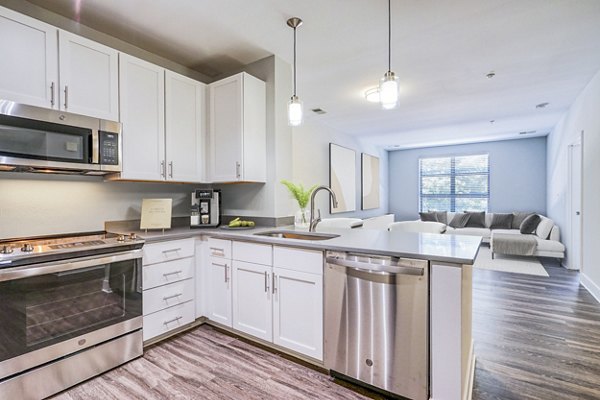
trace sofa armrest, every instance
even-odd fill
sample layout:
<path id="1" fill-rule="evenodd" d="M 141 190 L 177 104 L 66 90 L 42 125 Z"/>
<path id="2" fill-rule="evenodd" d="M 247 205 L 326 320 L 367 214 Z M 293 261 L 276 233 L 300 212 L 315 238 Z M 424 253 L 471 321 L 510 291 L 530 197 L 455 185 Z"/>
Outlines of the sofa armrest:
<path id="1" fill-rule="evenodd" d="M 559 227 L 555 224 L 552 229 L 549 238 L 549 240 L 560 241 L 560 231 Z"/>

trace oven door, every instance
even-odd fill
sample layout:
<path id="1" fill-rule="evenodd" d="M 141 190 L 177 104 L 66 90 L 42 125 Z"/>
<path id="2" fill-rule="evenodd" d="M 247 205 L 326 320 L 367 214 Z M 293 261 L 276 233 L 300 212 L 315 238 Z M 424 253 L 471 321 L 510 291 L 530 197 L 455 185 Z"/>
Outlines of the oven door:
<path id="1" fill-rule="evenodd" d="M 142 328 L 142 302 L 141 249 L 111 255 L 90 257 L 0 270 L 0 379 L 123 335 Z"/>

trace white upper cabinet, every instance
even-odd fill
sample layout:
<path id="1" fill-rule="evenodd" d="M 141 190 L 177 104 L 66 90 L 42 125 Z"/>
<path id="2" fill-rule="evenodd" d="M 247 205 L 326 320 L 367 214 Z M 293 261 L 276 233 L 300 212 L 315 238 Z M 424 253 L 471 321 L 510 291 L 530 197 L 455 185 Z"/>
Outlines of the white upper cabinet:
<path id="1" fill-rule="evenodd" d="M 59 31 L 59 59 L 61 110 L 117 121 L 119 119 L 118 94 L 118 51 L 87 39 L 64 31 Z"/>
<path id="2" fill-rule="evenodd" d="M 209 127 L 209 169 L 210 173 L 209 180 L 213 182 L 232 182 L 236 181 L 257 182 L 266 182 L 266 87 L 264 82 L 246 73 L 241 73 L 213 83 L 209 85 L 210 100 Z"/>
<path id="3" fill-rule="evenodd" d="M 122 53 L 119 61 L 121 121 L 123 125 L 123 170 L 121 174 L 122 179 L 159 181 L 166 178 L 165 144 L 164 101 L 164 69 L 158 66 Z"/>
<path id="4" fill-rule="evenodd" d="M 0 51 L 3 61 L 0 62 L 0 99 L 37 106 L 51 108 L 58 108 L 58 89 L 57 29 L 40 21 L 0 7 Z"/>
<path id="5" fill-rule="evenodd" d="M 200 182 L 204 180 L 204 131 L 205 125 L 204 114 L 205 84 L 167 70 L 165 74 L 166 146 L 167 180 L 182 182 Z"/>

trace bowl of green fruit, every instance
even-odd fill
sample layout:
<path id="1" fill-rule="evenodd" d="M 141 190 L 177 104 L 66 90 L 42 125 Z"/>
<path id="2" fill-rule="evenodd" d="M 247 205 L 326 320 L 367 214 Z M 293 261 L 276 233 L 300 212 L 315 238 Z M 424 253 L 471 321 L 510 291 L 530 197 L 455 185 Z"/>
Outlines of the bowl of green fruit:
<path id="1" fill-rule="evenodd" d="M 255 221 L 243 220 L 238 217 L 229 222 L 227 226 L 222 226 L 222 229 L 240 230 L 247 229 L 253 229 L 255 226 Z"/>

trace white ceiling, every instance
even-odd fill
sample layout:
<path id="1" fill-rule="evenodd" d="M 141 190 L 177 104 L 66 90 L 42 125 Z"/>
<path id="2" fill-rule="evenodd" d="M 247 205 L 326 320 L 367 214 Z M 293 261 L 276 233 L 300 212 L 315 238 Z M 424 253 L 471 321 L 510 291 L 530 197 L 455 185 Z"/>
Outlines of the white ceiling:
<path id="1" fill-rule="evenodd" d="M 522 137 L 518 132 L 535 130 L 535 135 L 547 135 L 600 67 L 600 0 L 393 0 L 393 69 L 400 78 L 401 92 L 399 107 L 388 112 L 365 100 L 362 92 L 376 84 L 387 68 L 387 0 L 231 0 L 225 1 L 189 0 L 29 0 L 29 1 L 207 74 L 215 76 L 272 54 L 292 62 L 292 30 L 284 23 L 289 16 L 300 16 L 305 22 L 298 30 L 298 94 L 307 109 L 322 107 L 328 114 L 307 116 L 344 132 L 387 147 L 396 146 L 405 147 Z M 536 109 L 535 104 L 550 102 L 547 108 Z M 490 80 L 485 75 L 492 70 L 497 74 Z"/>

